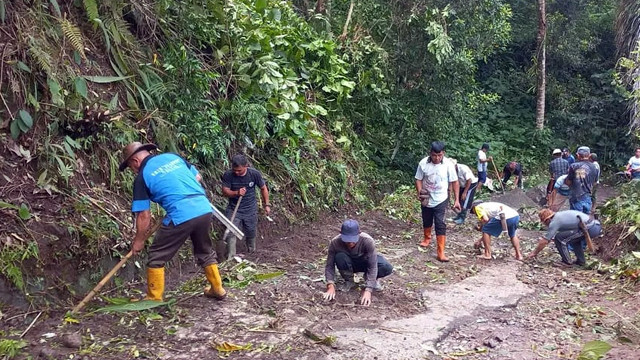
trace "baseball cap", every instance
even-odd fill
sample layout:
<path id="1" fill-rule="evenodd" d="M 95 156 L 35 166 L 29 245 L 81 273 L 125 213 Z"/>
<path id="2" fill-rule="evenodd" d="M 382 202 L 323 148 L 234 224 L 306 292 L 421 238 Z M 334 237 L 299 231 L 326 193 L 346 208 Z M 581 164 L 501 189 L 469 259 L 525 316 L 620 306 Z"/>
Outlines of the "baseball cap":
<path id="1" fill-rule="evenodd" d="M 586 155 L 590 154 L 590 148 L 586 146 L 582 146 L 578 148 L 577 153 L 578 154 L 582 155 Z"/>
<path id="2" fill-rule="evenodd" d="M 557 148 L 553 150 L 552 155 L 560 154 L 563 152 L 559 149 Z"/>
<path id="3" fill-rule="evenodd" d="M 352 243 L 358 242 L 360 233 L 359 224 L 356 220 L 348 219 L 343 222 L 341 229 L 340 235 L 343 242 Z"/>

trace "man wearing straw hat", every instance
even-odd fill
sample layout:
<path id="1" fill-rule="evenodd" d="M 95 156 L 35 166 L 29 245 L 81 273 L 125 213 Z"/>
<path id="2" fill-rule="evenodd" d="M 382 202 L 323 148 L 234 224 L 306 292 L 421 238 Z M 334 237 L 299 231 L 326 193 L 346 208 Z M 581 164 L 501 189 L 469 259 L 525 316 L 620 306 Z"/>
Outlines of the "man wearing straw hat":
<path id="1" fill-rule="evenodd" d="M 162 301 L 165 282 L 165 264 L 172 259 L 187 238 L 191 238 L 194 255 L 199 265 L 203 267 L 207 278 L 211 286 L 205 290 L 205 295 L 220 300 L 226 296 L 218 270 L 215 251 L 213 251 L 210 235 L 212 208 L 200 183 L 201 177 L 195 167 L 176 154 L 168 153 L 153 155 L 149 152 L 157 149 L 156 145 L 134 142 L 127 145 L 123 151 L 123 160 L 119 168 L 123 172 L 127 167 L 137 174 L 133 186 L 133 195 L 132 210 L 136 218 L 136 233 L 132 245 L 132 251 L 135 256 L 145 248 L 146 232 L 150 226 L 151 214 L 150 209 L 151 201 L 158 203 L 167 213 L 148 251 L 147 278 L 147 293 L 146 300 Z"/>
<path id="2" fill-rule="evenodd" d="M 580 227 L 581 221 L 588 232 L 590 237 L 595 237 L 600 235 L 602 230 L 600 223 L 582 212 L 574 210 L 570 210 L 555 212 L 549 209 L 542 209 L 539 213 L 539 218 L 541 223 L 548 227 L 547 233 L 540 239 L 536 248 L 528 257 L 528 259 L 533 259 L 553 240 L 564 264 L 570 265 L 572 264 L 569 252 L 569 248 L 571 247 L 576 257 L 575 265 L 581 266 L 585 265 L 585 259 L 584 250 L 582 244 L 586 237 L 584 232 Z"/>

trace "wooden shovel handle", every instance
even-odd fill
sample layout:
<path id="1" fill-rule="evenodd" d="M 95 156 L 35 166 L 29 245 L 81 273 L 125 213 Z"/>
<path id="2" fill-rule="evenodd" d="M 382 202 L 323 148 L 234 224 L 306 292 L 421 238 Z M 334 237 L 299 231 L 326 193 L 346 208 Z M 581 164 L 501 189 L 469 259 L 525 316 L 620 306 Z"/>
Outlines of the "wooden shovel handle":
<path id="1" fill-rule="evenodd" d="M 73 314 L 79 312 L 101 289 L 113 276 L 133 255 L 132 249 L 131 250 L 107 273 L 104 277 L 84 298 L 72 311 Z M 162 218 L 155 223 L 153 227 L 148 230 L 146 234 L 146 238 L 150 237 L 154 233 L 157 231 L 162 224 Z"/>
<path id="2" fill-rule="evenodd" d="M 577 216 L 577 217 L 579 221 L 579 227 L 582 231 L 585 237 L 587 245 L 588 250 L 592 253 L 595 253 L 595 248 L 588 230 L 585 224 L 580 216 Z"/>

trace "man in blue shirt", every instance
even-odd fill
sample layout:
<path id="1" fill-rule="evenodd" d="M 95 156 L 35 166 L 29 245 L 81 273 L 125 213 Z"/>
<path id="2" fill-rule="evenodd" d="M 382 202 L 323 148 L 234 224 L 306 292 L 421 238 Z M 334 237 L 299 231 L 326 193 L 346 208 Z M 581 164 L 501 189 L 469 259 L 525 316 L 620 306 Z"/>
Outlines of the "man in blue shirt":
<path id="1" fill-rule="evenodd" d="M 571 193 L 570 196 L 570 209 L 580 211 L 586 214 L 590 214 L 592 205 L 592 200 L 591 196 L 593 187 L 597 179 L 597 171 L 594 165 L 589 161 L 590 155 L 590 147 L 582 146 L 577 151 L 578 157 L 578 161 L 570 165 L 565 184 L 569 185 Z"/>
<path id="2" fill-rule="evenodd" d="M 196 168 L 178 155 L 170 153 L 151 155 L 150 151 L 158 148 L 153 144 L 143 144 L 134 141 L 123 149 L 123 160 L 119 168 L 123 172 L 128 166 L 137 175 L 134 181 L 132 211 L 136 217 L 136 234 L 133 241 L 132 248 L 134 256 L 144 249 L 146 236 L 145 235 L 150 226 L 151 215 L 150 208 L 152 200 L 164 208 L 167 214 L 148 251 L 147 278 L 148 289 L 145 299 L 149 300 L 162 301 L 165 281 L 164 267 L 166 262 L 170 261 L 188 237 L 192 240 L 193 252 L 198 264 L 203 267 L 211 286 L 205 290 L 205 295 L 220 300 L 226 296 L 218 270 L 215 253 L 212 248 L 210 235 L 212 208 L 200 183 L 201 177 Z"/>
<path id="3" fill-rule="evenodd" d="M 566 160 L 569 164 L 569 165 L 573 164 L 576 160 L 575 158 L 570 152 L 569 148 L 565 147 L 562 151 L 562 158 Z"/>

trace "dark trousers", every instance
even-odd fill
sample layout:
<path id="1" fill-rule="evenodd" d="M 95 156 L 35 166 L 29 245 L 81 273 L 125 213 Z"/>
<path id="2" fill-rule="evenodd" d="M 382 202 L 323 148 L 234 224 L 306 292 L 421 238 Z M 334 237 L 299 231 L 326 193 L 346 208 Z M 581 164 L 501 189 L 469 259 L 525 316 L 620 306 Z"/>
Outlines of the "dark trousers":
<path id="1" fill-rule="evenodd" d="M 368 269 L 368 264 L 366 259 L 352 257 L 348 254 L 344 252 L 340 252 L 335 255 L 335 264 L 341 274 L 346 271 L 347 272 L 355 273 L 362 272 L 366 273 Z M 377 265 L 378 269 L 377 278 L 382 278 L 391 274 L 393 270 L 393 266 L 381 255 L 377 254 Z"/>
<path id="2" fill-rule="evenodd" d="M 472 206 L 474 199 L 475 194 L 478 184 L 477 182 L 471 184 L 466 197 L 465 201 L 462 201 L 462 197 L 464 189 L 464 186 L 461 186 L 459 200 L 461 204 L 462 211 L 470 210 Z"/>
<path id="3" fill-rule="evenodd" d="M 435 227 L 436 235 L 446 235 L 446 231 L 445 214 L 448 202 L 447 200 L 446 200 L 434 207 L 426 207 L 422 206 L 421 209 L 422 214 L 423 228 L 429 228 L 433 226 L 435 221 Z"/>
<path id="4" fill-rule="evenodd" d="M 168 226 L 162 225 L 158 231 L 148 251 L 148 267 L 153 268 L 157 268 L 164 267 L 166 262 L 170 261 L 184 243 L 187 238 L 191 238 L 193 248 L 193 252 L 198 264 L 203 267 L 216 263 L 216 254 L 213 249 L 210 234 L 212 213 L 208 213 L 175 226 L 171 221 Z"/>
<path id="5" fill-rule="evenodd" d="M 571 264 L 570 252 L 569 247 L 571 247 L 576 257 L 576 265 L 585 265 L 585 257 L 582 243 L 585 239 L 584 233 L 579 229 L 575 230 L 570 230 L 557 233 L 554 239 L 554 242 L 563 262 L 567 264 Z M 593 220 L 586 225 L 589 233 L 592 238 L 600 235 L 601 231 L 601 224 L 597 221 Z"/>

